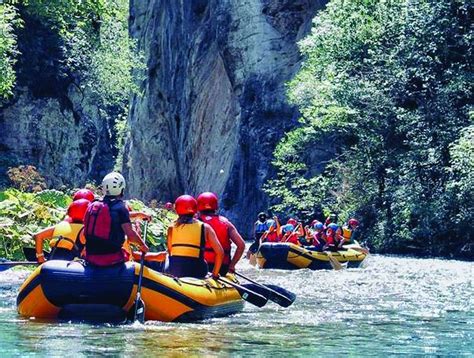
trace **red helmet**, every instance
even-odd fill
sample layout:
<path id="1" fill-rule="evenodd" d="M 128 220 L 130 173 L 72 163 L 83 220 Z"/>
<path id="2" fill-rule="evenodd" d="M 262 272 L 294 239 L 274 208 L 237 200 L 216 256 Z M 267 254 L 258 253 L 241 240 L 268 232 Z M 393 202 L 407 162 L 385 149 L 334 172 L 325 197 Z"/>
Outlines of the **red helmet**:
<path id="1" fill-rule="evenodd" d="M 173 204 L 171 202 L 167 202 L 164 207 L 168 210 L 171 210 L 173 208 Z"/>
<path id="2" fill-rule="evenodd" d="M 199 195 L 197 199 L 198 207 L 198 211 L 212 210 L 214 211 L 218 209 L 218 199 L 216 195 L 214 193 L 210 192 L 204 192 Z"/>
<path id="3" fill-rule="evenodd" d="M 357 226 L 359 225 L 359 221 L 353 218 L 351 218 L 348 222 L 349 226 Z"/>
<path id="4" fill-rule="evenodd" d="M 188 195 L 183 195 L 179 197 L 178 197 L 175 202 L 175 209 L 177 214 L 180 215 L 194 215 L 197 211 L 197 201 L 192 196 Z"/>
<path id="5" fill-rule="evenodd" d="M 289 220 L 288 218 L 287 224 L 290 224 L 296 227 L 297 223 L 297 222 L 294 218 L 290 218 Z"/>
<path id="6" fill-rule="evenodd" d="M 73 222 L 82 223 L 84 218 L 84 216 L 90 203 L 90 201 L 86 199 L 79 199 L 77 200 L 72 202 L 69 206 L 67 211 L 67 215 L 70 217 Z"/>
<path id="7" fill-rule="evenodd" d="M 95 196 L 93 192 L 91 190 L 87 189 L 79 189 L 73 196 L 73 201 L 75 201 L 81 199 L 85 199 L 91 202 L 95 200 Z"/>

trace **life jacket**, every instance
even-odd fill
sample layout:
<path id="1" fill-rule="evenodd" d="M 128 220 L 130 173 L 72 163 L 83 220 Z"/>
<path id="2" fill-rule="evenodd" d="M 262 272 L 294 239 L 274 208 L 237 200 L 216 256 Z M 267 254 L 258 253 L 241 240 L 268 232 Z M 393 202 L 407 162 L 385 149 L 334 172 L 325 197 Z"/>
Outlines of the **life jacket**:
<path id="1" fill-rule="evenodd" d="M 345 226 L 343 226 L 342 229 L 342 237 L 343 237 L 345 242 L 350 242 L 352 234 L 352 230 L 349 228 Z"/>
<path id="2" fill-rule="evenodd" d="M 327 234 L 326 235 L 326 241 L 327 245 L 332 246 L 337 244 L 336 241 L 336 233 L 334 232 L 331 236 Z"/>
<path id="3" fill-rule="evenodd" d="M 109 202 L 103 201 L 95 201 L 89 205 L 84 218 L 84 231 L 86 239 L 86 260 L 98 266 L 109 266 L 124 261 L 125 257 L 124 251 L 122 251 L 122 246 L 123 242 L 111 237 L 111 230 L 112 220 L 109 205 L 112 206 L 120 201 Z"/>
<path id="4" fill-rule="evenodd" d="M 268 233 L 264 241 L 267 242 L 280 242 L 280 237 L 279 237 L 277 232 L 275 228 L 273 231 Z"/>
<path id="5" fill-rule="evenodd" d="M 262 234 L 267 231 L 273 226 L 275 225 L 275 221 L 270 219 L 267 219 L 266 221 L 262 223 L 261 221 L 257 220 L 255 223 L 255 233 L 260 234 Z"/>
<path id="6" fill-rule="evenodd" d="M 286 242 L 298 245 L 300 244 L 298 238 L 298 234 L 293 232 L 286 232 L 281 241 L 284 242 Z"/>
<path id="7" fill-rule="evenodd" d="M 53 238 L 49 242 L 50 248 L 56 248 L 54 247 L 65 249 L 71 251 L 76 251 L 79 255 L 83 248 L 85 243 L 80 241 L 80 235 L 83 228 L 83 224 L 77 223 L 72 223 L 68 221 L 62 221 L 54 227 Z"/>
<path id="8" fill-rule="evenodd" d="M 209 215 L 202 214 L 199 216 L 199 220 L 210 225 L 214 230 L 219 241 L 224 251 L 223 265 L 229 265 L 231 261 L 231 241 L 229 235 L 229 227 L 228 222 L 226 218 L 218 215 Z M 210 244 L 206 241 L 205 248 L 204 258 L 208 264 L 214 264 L 216 255 Z"/>
<path id="9" fill-rule="evenodd" d="M 194 258 L 203 259 L 205 246 L 205 225 L 201 222 L 198 221 L 193 223 L 175 225 L 171 226 L 170 234 L 168 238 L 171 248 L 169 255 L 174 256 L 189 257 Z"/>
<path id="10" fill-rule="evenodd" d="M 322 231 L 318 232 L 314 232 L 313 235 L 313 245 L 316 246 L 321 244 L 325 244 L 326 242 L 326 240 L 324 238 L 324 232 Z"/>

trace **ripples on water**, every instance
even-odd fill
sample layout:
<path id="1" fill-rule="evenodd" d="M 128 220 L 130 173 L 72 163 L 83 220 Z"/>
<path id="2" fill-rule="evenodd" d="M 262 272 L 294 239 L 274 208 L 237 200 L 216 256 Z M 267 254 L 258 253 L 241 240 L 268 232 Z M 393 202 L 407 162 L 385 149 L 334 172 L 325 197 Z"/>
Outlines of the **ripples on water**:
<path id="1" fill-rule="evenodd" d="M 358 356 L 390 354 L 458 355 L 472 356 L 474 352 L 473 263 L 432 259 L 398 258 L 374 255 L 369 258 L 365 269 L 355 269 L 340 271 L 309 271 L 256 270 L 244 262 L 239 265 L 241 272 L 260 281 L 280 285 L 297 293 L 298 297 L 292 307 L 284 309 L 271 302 L 261 309 L 247 304 L 243 312 L 231 317 L 215 319 L 192 324 L 149 322 L 145 325 L 120 326 L 61 323 L 44 323 L 20 318 L 15 312 L 16 291 L 29 272 L 9 270 L 0 274 L 0 353 L 2 357 L 16 355 L 122 355 L 126 356 L 145 355 L 179 356 L 184 355 L 228 356 L 269 355 L 323 355 L 336 354 Z"/>

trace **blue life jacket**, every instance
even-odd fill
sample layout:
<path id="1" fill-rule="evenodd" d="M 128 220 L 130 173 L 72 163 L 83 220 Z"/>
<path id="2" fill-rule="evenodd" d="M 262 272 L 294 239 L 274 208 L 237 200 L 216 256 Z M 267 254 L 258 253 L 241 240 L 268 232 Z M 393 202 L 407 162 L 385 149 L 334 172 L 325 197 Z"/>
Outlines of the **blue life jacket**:
<path id="1" fill-rule="evenodd" d="M 267 219 L 266 221 L 262 223 L 261 221 L 257 220 L 255 223 L 256 227 L 255 228 L 255 232 L 258 233 L 263 233 L 268 230 L 273 226 L 275 225 L 275 221 L 271 219 Z"/>

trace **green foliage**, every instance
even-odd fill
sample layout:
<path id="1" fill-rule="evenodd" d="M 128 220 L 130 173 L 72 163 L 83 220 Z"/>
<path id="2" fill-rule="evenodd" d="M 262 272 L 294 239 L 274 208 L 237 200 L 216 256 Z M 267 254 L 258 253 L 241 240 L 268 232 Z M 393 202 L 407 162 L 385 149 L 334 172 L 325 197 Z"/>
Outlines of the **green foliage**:
<path id="1" fill-rule="evenodd" d="M 17 45 L 16 37 L 14 33 L 15 26 L 20 26 L 21 22 L 17 16 L 16 8 L 9 4 L 0 3 L 0 100 L 8 98 L 12 93 L 16 77 L 14 69 L 15 59 L 17 52 L 16 44 Z"/>
<path id="2" fill-rule="evenodd" d="M 465 133 L 455 146 L 450 145 L 460 138 L 462 129 L 472 124 L 469 114 L 472 103 L 472 30 L 469 18 L 470 4 L 466 1 L 424 1 L 334 0 L 315 18 L 312 33 L 299 44 L 305 59 L 301 69 L 289 85 L 289 98 L 301 111 L 301 126 L 288 134 L 274 151 L 278 177 L 267 184 L 267 192 L 280 200 L 276 210 L 299 213 L 306 207 L 306 212 L 337 211 L 343 220 L 354 214 L 362 218 L 365 237 L 378 249 L 402 252 L 407 249 L 435 254 L 459 251 L 461 242 L 472 240 L 472 226 L 466 226 L 467 221 L 454 219 L 462 212 L 472 212 L 472 203 L 461 205 L 460 198 L 453 195 L 453 188 L 461 186 L 467 191 L 472 190 L 472 177 L 457 164 L 472 161 L 472 154 L 467 149 L 470 136 Z"/>
<path id="3" fill-rule="evenodd" d="M 164 209 L 154 208 L 147 206 L 142 202 L 136 199 L 127 201 L 128 203 L 134 211 L 138 211 L 143 212 L 152 216 L 152 220 L 148 226 L 148 232 L 146 240 L 147 245 L 151 246 L 155 250 L 166 250 L 166 243 L 167 229 L 174 220 L 176 219 L 176 215 L 174 213 Z"/>
<path id="4" fill-rule="evenodd" d="M 13 69 L 16 41 L 13 30 L 17 23 L 17 7 L 21 15 L 37 19 L 59 35 L 63 44 L 62 50 L 63 58 L 58 59 L 65 73 L 72 73 L 80 90 L 99 107 L 100 116 L 112 126 L 115 122 L 119 123 L 127 114 L 130 93 L 138 93 L 139 89 L 138 84 L 145 70 L 143 55 L 137 50 L 136 42 L 130 38 L 128 30 L 129 0 L 26 0 L 14 5 L 0 5 L 0 10 L 3 15 L 0 19 L 0 99 L 10 94 L 14 84 L 15 74 Z M 123 136 L 118 136 L 116 149 L 120 149 L 119 142 Z"/>
<path id="5" fill-rule="evenodd" d="M 90 28 L 84 28 L 77 26 L 73 32 L 69 32 L 64 36 L 67 42 L 66 50 L 69 67 L 81 73 L 82 77 L 81 87 L 86 90 L 90 90 L 105 108 L 114 106 L 121 108 L 126 108 L 130 93 L 138 93 L 139 88 L 136 83 L 140 80 L 139 74 L 143 73 L 144 61 L 142 54 L 137 51 L 136 42 L 129 37 L 128 30 L 128 0 L 110 0 L 105 2 L 108 12 L 101 12 L 100 31 L 92 32 Z M 117 115 L 122 115 L 126 112 L 119 111 Z"/>
<path id="6" fill-rule="evenodd" d="M 46 190 L 36 193 L 28 193 L 12 188 L 0 192 L 0 257 L 6 257 L 10 259 L 23 259 L 22 247 L 33 246 L 34 242 L 32 235 L 39 231 L 56 224 L 65 217 L 67 208 L 72 201 L 70 194 L 55 190 Z M 152 216 L 152 220 L 148 228 L 147 243 L 154 250 L 161 250 L 165 249 L 167 227 L 176 218 L 175 214 L 163 209 L 149 207 L 139 200 L 131 200 L 127 202 L 134 211 L 142 211 Z"/>
<path id="7" fill-rule="evenodd" d="M 13 259 L 23 259 L 22 248 L 25 246 L 33 246 L 35 241 L 31 238 L 34 233 L 59 222 L 65 216 L 67 203 L 72 200 L 65 194 L 58 192 L 49 191 L 37 193 L 28 193 L 15 189 L 8 189 L 0 193 L 0 257 L 7 257 Z"/>

